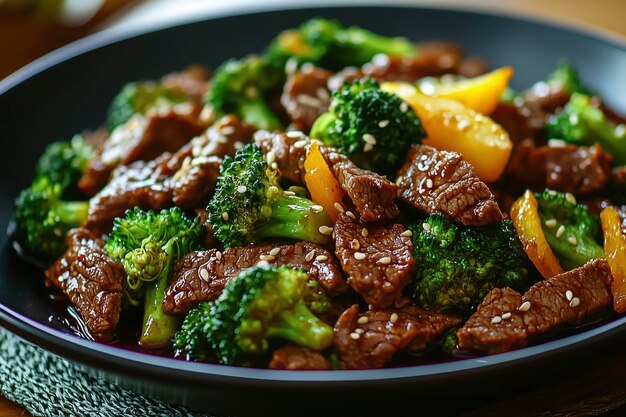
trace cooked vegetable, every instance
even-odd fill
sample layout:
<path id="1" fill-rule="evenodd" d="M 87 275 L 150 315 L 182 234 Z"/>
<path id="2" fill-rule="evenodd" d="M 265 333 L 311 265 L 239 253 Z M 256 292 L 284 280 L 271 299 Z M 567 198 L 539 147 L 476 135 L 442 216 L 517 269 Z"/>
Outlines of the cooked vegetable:
<path id="1" fill-rule="evenodd" d="M 598 142 L 612 157 L 615 165 L 626 165 L 626 125 L 617 125 L 608 120 L 602 111 L 593 105 L 589 96 L 575 93 L 571 97 L 562 112 L 550 118 L 547 127 L 549 138 L 561 139 L 574 144 L 591 146 Z"/>
<path id="2" fill-rule="evenodd" d="M 253 358 L 267 352 L 269 347 L 269 339 L 275 338 L 288 340 L 313 349 L 322 350 L 330 346 L 333 336 L 333 329 L 316 317 L 306 305 L 305 299 L 309 290 L 307 273 L 284 266 L 277 268 L 264 265 L 258 265 L 243 272 L 237 277 L 229 281 L 220 297 L 214 302 L 201 304 L 186 317 L 181 330 L 174 337 L 174 347 L 194 358 L 202 358 L 207 356 L 207 346 L 216 354 L 221 364 L 244 365 Z"/>
<path id="3" fill-rule="evenodd" d="M 270 60 L 280 66 L 284 66 L 289 58 L 294 58 L 298 63 L 310 62 L 323 67 L 336 70 L 349 66 L 360 66 L 368 62 L 377 54 L 385 54 L 391 56 L 413 56 L 416 52 L 415 47 L 405 38 L 395 38 L 383 36 L 355 26 L 349 27 L 344 27 L 337 21 L 320 18 L 314 18 L 303 23 L 299 28 L 283 31 L 271 43 L 267 53 Z"/>
<path id="4" fill-rule="evenodd" d="M 55 142 L 48 146 L 37 162 L 36 173 L 38 177 L 47 177 L 51 182 L 60 186 L 63 192 L 68 190 L 73 191 L 78 181 L 86 169 L 89 162 L 94 154 L 94 150 L 93 146 L 86 142 L 82 136 L 76 135 L 71 141 Z"/>
<path id="5" fill-rule="evenodd" d="M 568 193 L 561 193 L 547 189 L 544 193 L 536 194 L 539 215 L 546 240 L 559 259 L 560 263 L 567 271 L 582 266 L 589 260 L 604 258 L 604 252 L 598 241 L 600 237 L 601 225 L 598 217 L 590 212 L 585 205 L 577 204 L 573 195 Z"/>
<path id="6" fill-rule="evenodd" d="M 117 127 L 126 123 L 134 114 L 144 114 L 151 109 L 163 105 L 170 105 L 182 102 L 186 99 L 182 91 L 176 89 L 168 88 L 159 82 L 149 82 L 133 82 L 126 84 L 118 94 L 114 98 L 108 110 L 107 123 L 108 130 L 112 131 Z"/>
<path id="7" fill-rule="evenodd" d="M 539 215 L 538 203 L 533 193 L 528 189 L 522 197 L 518 198 L 512 206 L 510 214 L 513 223 L 526 253 L 537 269 L 546 280 L 564 271 L 549 244 L 543 231 L 542 221 Z"/>
<path id="8" fill-rule="evenodd" d="M 70 229 L 80 226 L 87 217 L 89 206 L 88 201 L 66 201 L 62 199 L 63 188 L 60 183 L 56 183 L 43 175 L 34 180 L 31 186 L 21 192 L 15 203 L 14 216 L 17 229 L 17 236 L 21 243 L 29 250 L 47 258 L 53 258 L 59 256 L 66 249 L 65 236 Z"/>
<path id="9" fill-rule="evenodd" d="M 496 181 L 504 170 L 509 159 L 513 145 L 506 131 L 491 119 L 465 106 L 457 101 L 441 98 L 430 97 L 423 94 L 410 84 L 386 82 L 382 84 L 381 89 L 398 95 L 412 106 L 422 123 L 428 137 L 424 139 L 424 143 L 442 150 L 454 151 L 460 153 L 466 161 L 473 165 L 477 174 L 482 181 L 491 182 Z"/>
<path id="10" fill-rule="evenodd" d="M 249 144 L 236 153 L 234 158 L 226 157 L 221 167 L 214 195 L 208 204 L 209 220 L 215 235 L 225 247 L 242 246 L 268 238 L 288 238 L 319 243 L 327 243 L 329 239 L 327 232 L 332 224 L 328 215 L 310 200 L 283 192 L 276 178 L 276 171 L 268 167 L 260 148 L 254 144 Z"/>
<path id="11" fill-rule="evenodd" d="M 569 63 L 563 60 L 557 67 L 555 71 L 549 74 L 544 82 L 549 87 L 552 89 L 561 89 L 571 94 L 575 93 L 588 94 L 588 90 L 583 87 L 576 69 Z"/>
<path id="12" fill-rule="evenodd" d="M 602 228 L 604 236 L 604 251 L 612 273 L 613 280 L 611 286 L 613 297 L 613 304 L 615 311 L 621 313 L 626 312 L 626 236 L 623 231 L 622 226 L 622 221 L 616 209 L 612 207 L 607 207 L 600 213 Z"/>
<path id="13" fill-rule="evenodd" d="M 344 192 L 328 166 L 323 156 L 320 151 L 318 142 L 314 140 L 307 151 L 306 158 L 304 163 L 305 173 L 304 179 L 313 201 L 322 206 L 332 221 L 336 221 L 340 213 L 335 206 L 335 204 L 343 205 L 342 201 L 344 196 Z"/>
<path id="14" fill-rule="evenodd" d="M 131 305 L 139 305 L 144 298 L 144 317 L 139 343 L 145 348 L 156 348 L 166 346 L 177 329 L 179 322 L 178 318 L 167 314 L 163 310 L 163 301 L 165 290 L 169 282 L 174 264 L 184 255 L 201 247 L 199 240 L 202 229 L 198 219 L 189 220 L 178 206 L 158 213 L 151 211 L 143 211 L 138 208 L 126 212 L 125 217 L 116 219 L 105 246 L 106 253 L 122 264 L 127 274 L 127 279 L 124 286 L 124 296 Z"/>
<path id="15" fill-rule="evenodd" d="M 261 129 L 272 130 L 279 129 L 282 124 L 267 102 L 266 95 L 273 90 L 280 89 L 284 75 L 282 70 L 272 65 L 264 58 L 257 55 L 251 55 L 240 60 L 229 60 L 218 68 L 213 78 L 211 87 L 205 99 L 206 103 L 211 105 L 218 116 L 230 113 L 235 114 L 245 121 Z"/>
<path id="16" fill-rule="evenodd" d="M 463 104 L 467 107 L 483 114 L 488 115 L 492 113 L 500 102 L 502 96 L 506 89 L 513 74 L 513 69 L 510 67 L 504 67 L 474 78 L 462 79 L 449 83 L 436 83 L 428 84 L 433 87 L 426 91 L 420 87 L 421 92 L 430 96 L 455 100 Z"/>
<path id="17" fill-rule="evenodd" d="M 441 344 L 442 350 L 448 354 L 453 355 L 458 352 L 459 348 L 458 347 L 458 338 L 456 334 L 458 330 L 458 327 L 454 327 L 445 332 Z"/>
<path id="18" fill-rule="evenodd" d="M 425 135 L 419 119 L 415 113 L 404 101 L 394 94 L 380 90 L 379 84 L 370 78 L 345 85 L 333 94 L 329 111 L 318 118 L 311 129 L 311 137 L 318 139 L 331 146 L 338 148 L 348 155 L 360 167 L 388 175 L 393 175 L 405 159 L 406 154 L 411 145 L 420 143 Z"/>
<path id="19" fill-rule="evenodd" d="M 441 214 L 435 213 L 428 216 L 424 221 L 409 225 L 412 235 L 415 264 L 413 275 L 415 285 L 414 298 L 418 305 L 439 311 L 449 311 L 465 314 L 469 313 L 492 288 L 506 286 L 519 289 L 525 283 L 528 273 L 526 258 L 513 226 L 509 220 L 483 227 L 464 227 L 448 220 Z"/>

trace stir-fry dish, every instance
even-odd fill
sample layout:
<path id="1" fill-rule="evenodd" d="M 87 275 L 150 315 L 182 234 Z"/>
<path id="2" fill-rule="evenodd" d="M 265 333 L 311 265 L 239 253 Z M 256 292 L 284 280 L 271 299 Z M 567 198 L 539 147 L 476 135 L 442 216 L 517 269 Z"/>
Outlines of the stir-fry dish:
<path id="1" fill-rule="evenodd" d="M 54 294 L 61 294 L 85 327 L 84 337 L 187 360 L 242 366 L 301 370 L 366 369 L 415 364 L 431 356 L 438 361 L 509 351 L 560 336 L 626 311 L 626 121 L 581 82 L 575 68 L 563 61 L 543 80 L 518 92 L 509 88 L 513 67 L 490 70 L 481 58 L 465 57 L 457 44 L 441 42 L 413 43 L 401 37 L 388 37 L 319 17 L 278 35 L 263 53 L 230 60 L 213 70 L 197 65 L 155 80 L 131 82 L 122 88 L 110 105 L 104 128 L 49 145 L 38 161 L 34 181 L 15 201 L 16 238 L 26 252 L 47 264 L 46 281 Z"/>

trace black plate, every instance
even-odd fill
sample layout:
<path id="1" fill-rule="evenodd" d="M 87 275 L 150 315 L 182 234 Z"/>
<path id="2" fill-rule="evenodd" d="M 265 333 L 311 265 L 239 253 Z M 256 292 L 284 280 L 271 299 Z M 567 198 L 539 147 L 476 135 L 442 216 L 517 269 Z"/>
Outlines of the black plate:
<path id="1" fill-rule="evenodd" d="M 580 71 L 584 82 L 617 109 L 626 112 L 626 42 L 536 21 L 462 11 L 397 7 L 342 7 L 273 11 L 201 21 L 132 36 L 108 32 L 97 34 L 51 54 L 0 82 L 0 227 L 3 231 L 9 221 L 15 196 L 32 179 L 34 162 L 47 143 L 99 125 L 114 94 L 129 80 L 157 77 L 193 62 L 214 66 L 229 58 L 261 50 L 279 30 L 294 26 L 317 14 L 338 19 L 347 24 L 358 24 L 389 35 L 403 35 L 415 40 L 438 38 L 461 43 L 468 54 L 486 57 L 493 66 L 512 65 L 515 69 L 514 87 L 525 87 L 549 74 L 560 58 L 567 57 Z M 56 317 L 56 310 L 44 286 L 41 272 L 16 257 L 5 238 L 0 249 L 0 324 L 48 350 L 85 365 L 88 369 L 147 395 L 217 412 L 268 414 L 270 410 L 290 415 L 319 414 L 319 409 L 331 414 L 351 415 L 357 411 L 378 414 L 407 404 L 440 410 L 461 409 L 501 394 L 503 390 L 556 371 L 575 352 L 619 332 L 626 326 L 624 317 L 574 335 L 513 352 L 488 357 L 414 367 L 365 371 L 293 372 L 250 369 L 191 363 L 133 352 L 81 339 L 71 334 L 71 329 Z"/>

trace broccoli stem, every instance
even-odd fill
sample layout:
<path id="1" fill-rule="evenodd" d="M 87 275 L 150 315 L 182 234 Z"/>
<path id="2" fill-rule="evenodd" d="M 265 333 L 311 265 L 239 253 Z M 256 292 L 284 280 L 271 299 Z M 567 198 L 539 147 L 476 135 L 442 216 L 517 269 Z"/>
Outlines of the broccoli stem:
<path id="1" fill-rule="evenodd" d="M 355 48 L 361 55 L 361 61 L 369 61 L 374 55 L 381 53 L 391 56 L 411 56 L 415 54 L 415 47 L 405 39 L 401 38 L 386 37 L 360 28 L 352 27 L 342 31 L 337 32 L 338 44 L 345 44 Z"/>
<path id="2" fill-rule="evenodd" d="M 327 143 L 329 142 L 330 136 L 328 133 L 330 128 L 335 124 L 337 118 L 333 113 L 328 112 L 319 116 L 315 121 L 311 129 L 310 133 L 310 137 L 312 138 L 321 140 Z"/>
<path id="3" fill-rule="evenodd" d="M 255 98 L 255 99 L 242 100 L 239 110 L 241 118 L 246 122 L 261 129 L 269 130 L 270 131 L 281 129 L 281 123 L 268 105 L 264 100 Z"/>
<path id="4" fill-rule="evenodd" d="M 582 266 L 590 260 L 595 259 L 602 259 L 606 257 L 601 246 L 593 240 L 588 238 L 584 239 L 579 238 L 575 250 L 572 250 L 572 244 L 564 237 L 557 238 L 553 229 L 544 228 L 543 229 L 547 241 L 550 246 L 556 253 L 559 259 L 561 266 L 567 270 L 571 270 Z M 564 235 L 568 235 L 567 231 Z"/>
<path id="5" fill-rule="evenodd" d="M 89 202 L 75 201 L 77 202 L 64 202 L 56 206 L 53 211 L 56 216 L 64 223 L 69 225 L 78 226 L 87 218 L 89 209 Z"/>
<path id="6" fill-rule="evenodd" d="M 333 334 L 332 328 L 323 322 L 310 311 L 303 300 L 294 305 L 292 309 L 282 313 L 273 321 L 268 330 L 268 336 L 281 338 L 292 341 L 306 347 L 317 350 L 322 350 L 330 346 L 332 342 Z"/>
<path id="7" fill-rule="evenodd" d="M 590 129 L 597 137 L 603 149 L 612 155 L 614 164 L 621 165 L 626 164 L 626 134 L 619 134 L 614 124 L 607 120 L 602 111 L 598 108 L 589 105 L 584 107 L 582 114 L 582 118 L 586 122 Z M 588 144 L 593 146 L 593 143 Z"/>
<path id="8" fill-rule="evenodd" d="M 287 196 L 281 195 L 271 203 L 271 215 L 268 222 L 265 222 L 255 228 L 255 235 L 256 239 L 261 240 L 267 238 L 288 238 L 322 244 L 328 243 L 330 236 L 320 233 L 319 227 L 323 226 L 332 226 L 332 222 L 328 216 L 324 211 L 317 211 L 312 210 L 313 204 L 310 200 L 296 196 Z"/>

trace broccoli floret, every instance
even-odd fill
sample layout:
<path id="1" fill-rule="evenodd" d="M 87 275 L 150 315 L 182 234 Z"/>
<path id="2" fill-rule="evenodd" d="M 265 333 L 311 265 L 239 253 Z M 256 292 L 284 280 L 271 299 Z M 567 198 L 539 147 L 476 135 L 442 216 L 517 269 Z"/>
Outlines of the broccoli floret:
<path id="1" fill-rule="evenodd" d="M 167 87 L 160 82 L 133 82 L 126 84 L 118 94 L 114 98 L 108 110 L 107 119 L 107 126 L 109 131 L 113 131 L 117 127 L 126 123 L 135 114 L 144 114 L 149 110 L 162 104 L 169 105 L 179 103 L 185 101 L 185 95 L 181 90 Z"/>
<path id="2" fill-rule="evenodd" d="M 506 286 L 519 289 L 525 284 L 528 273 L 526 257 L 511 221 L 504 221 L 483 227 L 464 227 L 448 220 L 441 214 L 435 213 L 428 216 L 424 221 L 409 226 L 413 236 L 415 266 L 413 276 L 415 285 L 414 298 L 418 304 L 430 309 L 468 314 L 492 288 Z"/>
<path id="3" fill-rule="evenodd" d="M 546 240 L 565 269 L 570 270 L 581 266 L 591 259 L 604 258 L 604 251 L 598 240 L 601 236 L 601 227 L 599 218 L 595 215 L 584 205 L 576 203 L 572 194 L 562 193 L 551 190 L 546 190 L 542 193 L 536 194 L 539 214 L 542 221 L 542 226 Z"/>
<path id="4" fill-rule="evenodd" d="M 458 347 L 458 339 L 457 334 L 458 328 L 454 327 L 445 332 L 441 344 L 442 350 L 448 354 L 453 355 L 458 352 L 459 348 Z"/>
<path id="5" fill-rule="evenodd" d="M 123 265 L 127 275 L 124 290 L 126 300 L 132 305 L 138 305 L 144 297 L 144 315 L 140 343 L 143 347 L 152 348 L 161 347 L 168 344 L 178 325 L 178 319 L 165 313 L 162 308 L 165 289 L 169 283 L 173 266 L 183 256 L 191 251 L 200 249 L 199 239 L 202 229 L 198 219 L 190 220 L 178 207 L 163 210 L 157 214 L 153 211 L 143 211 L 138 208 L 126 211 L 125 217 L 115 219 L 113 228 L 106 242 L 105 249 L 108 254 Z"/>
<path id="6" fill-rule="evenodd" d="M 377 54 L 385 54 L 391 56 L 414 56 L 417 48 L 404 38 L 383 36 L 356 26 L 344 27 L 337 21 L 320 18 L 314 18 L 303 23 L 299 28 L 283 31 L 271 43 L 267 54 L 270 60 L 278 65 L 284 66 L 288 59 L 295 58 L 299 63 L 310 62 L 331 69 L 336 70 L 349 66 L 360 66 L 368 62 Z"/>
<path id="7" fill-rule="evenodd" d="M 319 139 L 331 146 L 338 148 L 350 156 L 353 161 L 363 168 L 372 170 L 382 174 L 393 175 L 404 161 L 406 155 L 411 145 L 420 143 L 425 136 L 425 132 L 418 117 L 410 106 L 399 97 L 394 94 L 380 90 L 379 84 L 372 79 L 356 80 L 352 85 L 347 84 L 333 94 L 329 111 L 321 115 L 315 122 L 311 130 L 311 137 Z"/>
<path id="8" fill-rule="evenodd" d="M 93 146 L 86 142 L 81 135 L 75 135 L 71 141 L 56 142 L 49 145 L 39 159 L 36 166 L 36 173 L 38 177 L 47 177 L 51 182 L 60 186 L 63 191 L 75 191 L 75 186 L 87 168 L 89 161 L 93 158 L 94 152 Z"/>
<path id="9" fill-rule="evenodd" d="M 219 298 L 214 302 L 202 303 L 185 318 L 182 328 L 174 337 L 173 342 L 174 347 L 194 358 L 201 359 L 207 355 L 206 346 L 210 347 L 217 355 L 220 363 L 231 365 L 245 365 L 249 359 L 267 352 L 271 338 L 285 339 L 316 350 L 323 350 L 331 344 L 334 330 L 315 316 L 307 306 L 305 300 L 308 287 L 308 277 L 306 272 L 285 266 L 277 268 L 266 265 L 258 265 L 244 271 L 238 276 L 228 282 Z"/>
<path id="10" fill-rule="evenodd" d="M 545 81 L 548 86 L 554 89 L 559 88 L 570 94 L 577 93 L 588 94 L 588 91 L 583 87 L 576 69 L 572 65 L 565 61 L 562 61 L 557 67 L 555 71 L 549 74 Z"/>
<path id="11" fill-rule="evenodd" d="M 265 58 L 256 55 L 252 55 L 240 60 L 230 60 L 221 65 L 216 71 L 212 81 L 212 85 L 205 99 L 206 103 L 212 106 L 218 116 L 230 113 L 235 114 L 246 122 L 255 126 L 260 129 L 273 130 L 281 129 L 282 124 L 270 107 L 265 97 L 267 93 L 280 87 L 284 78 L 284 72 L 270 64 Z"/>
<path id="12" fill-rule="evenodd" d="M 550 118 L 547 125 L 547 130 L 549 138 L 561 139 L 574 144 L 591 146 L 598 142 L 612 157 L 615 165 L 626 165 L 626 126 L 613 124 L 601 110 L 593 105 L 589 96 L 575 93 L 571 97 L 562 112 Z"/>
<path id="13" fill-rule="evenodd" d="M 46 177 L 37 177 L 30 187 L 22 191 L 15 203 L 14 217 L 17 228 L 17 238 L 26 248 L 36 254 L 52 259 L 59 257 L 66 248 L 65 237 L 68 231 L 72 228 L 80 226 L 87 217 L 89 205 L 87 201 L 66 201 L 62 199 L 63 189 L 61 185 L 52 181 Z"/>
<path id="14" fill-rule="evenodd" d="M 256 144 L 249 144 L 235 153 L 234 158 L 226 157 L 220 169 L 215 192 L 207 207 L 210 214 L 208 219 L 216 236 L 225 247 L 242 246 L 268 238 L 289 238 L 323 244 L 329 242 L 329 236 L 321 233 L 319 228 L 332 226 L 331 220 L 324 211 L 316 210 L 317 206 L 312 201 L 292 194 L 286 195 L 281 188 L 276 177 L 277 172 L 269 167 L 263 156 L 261 149 Z"/>

